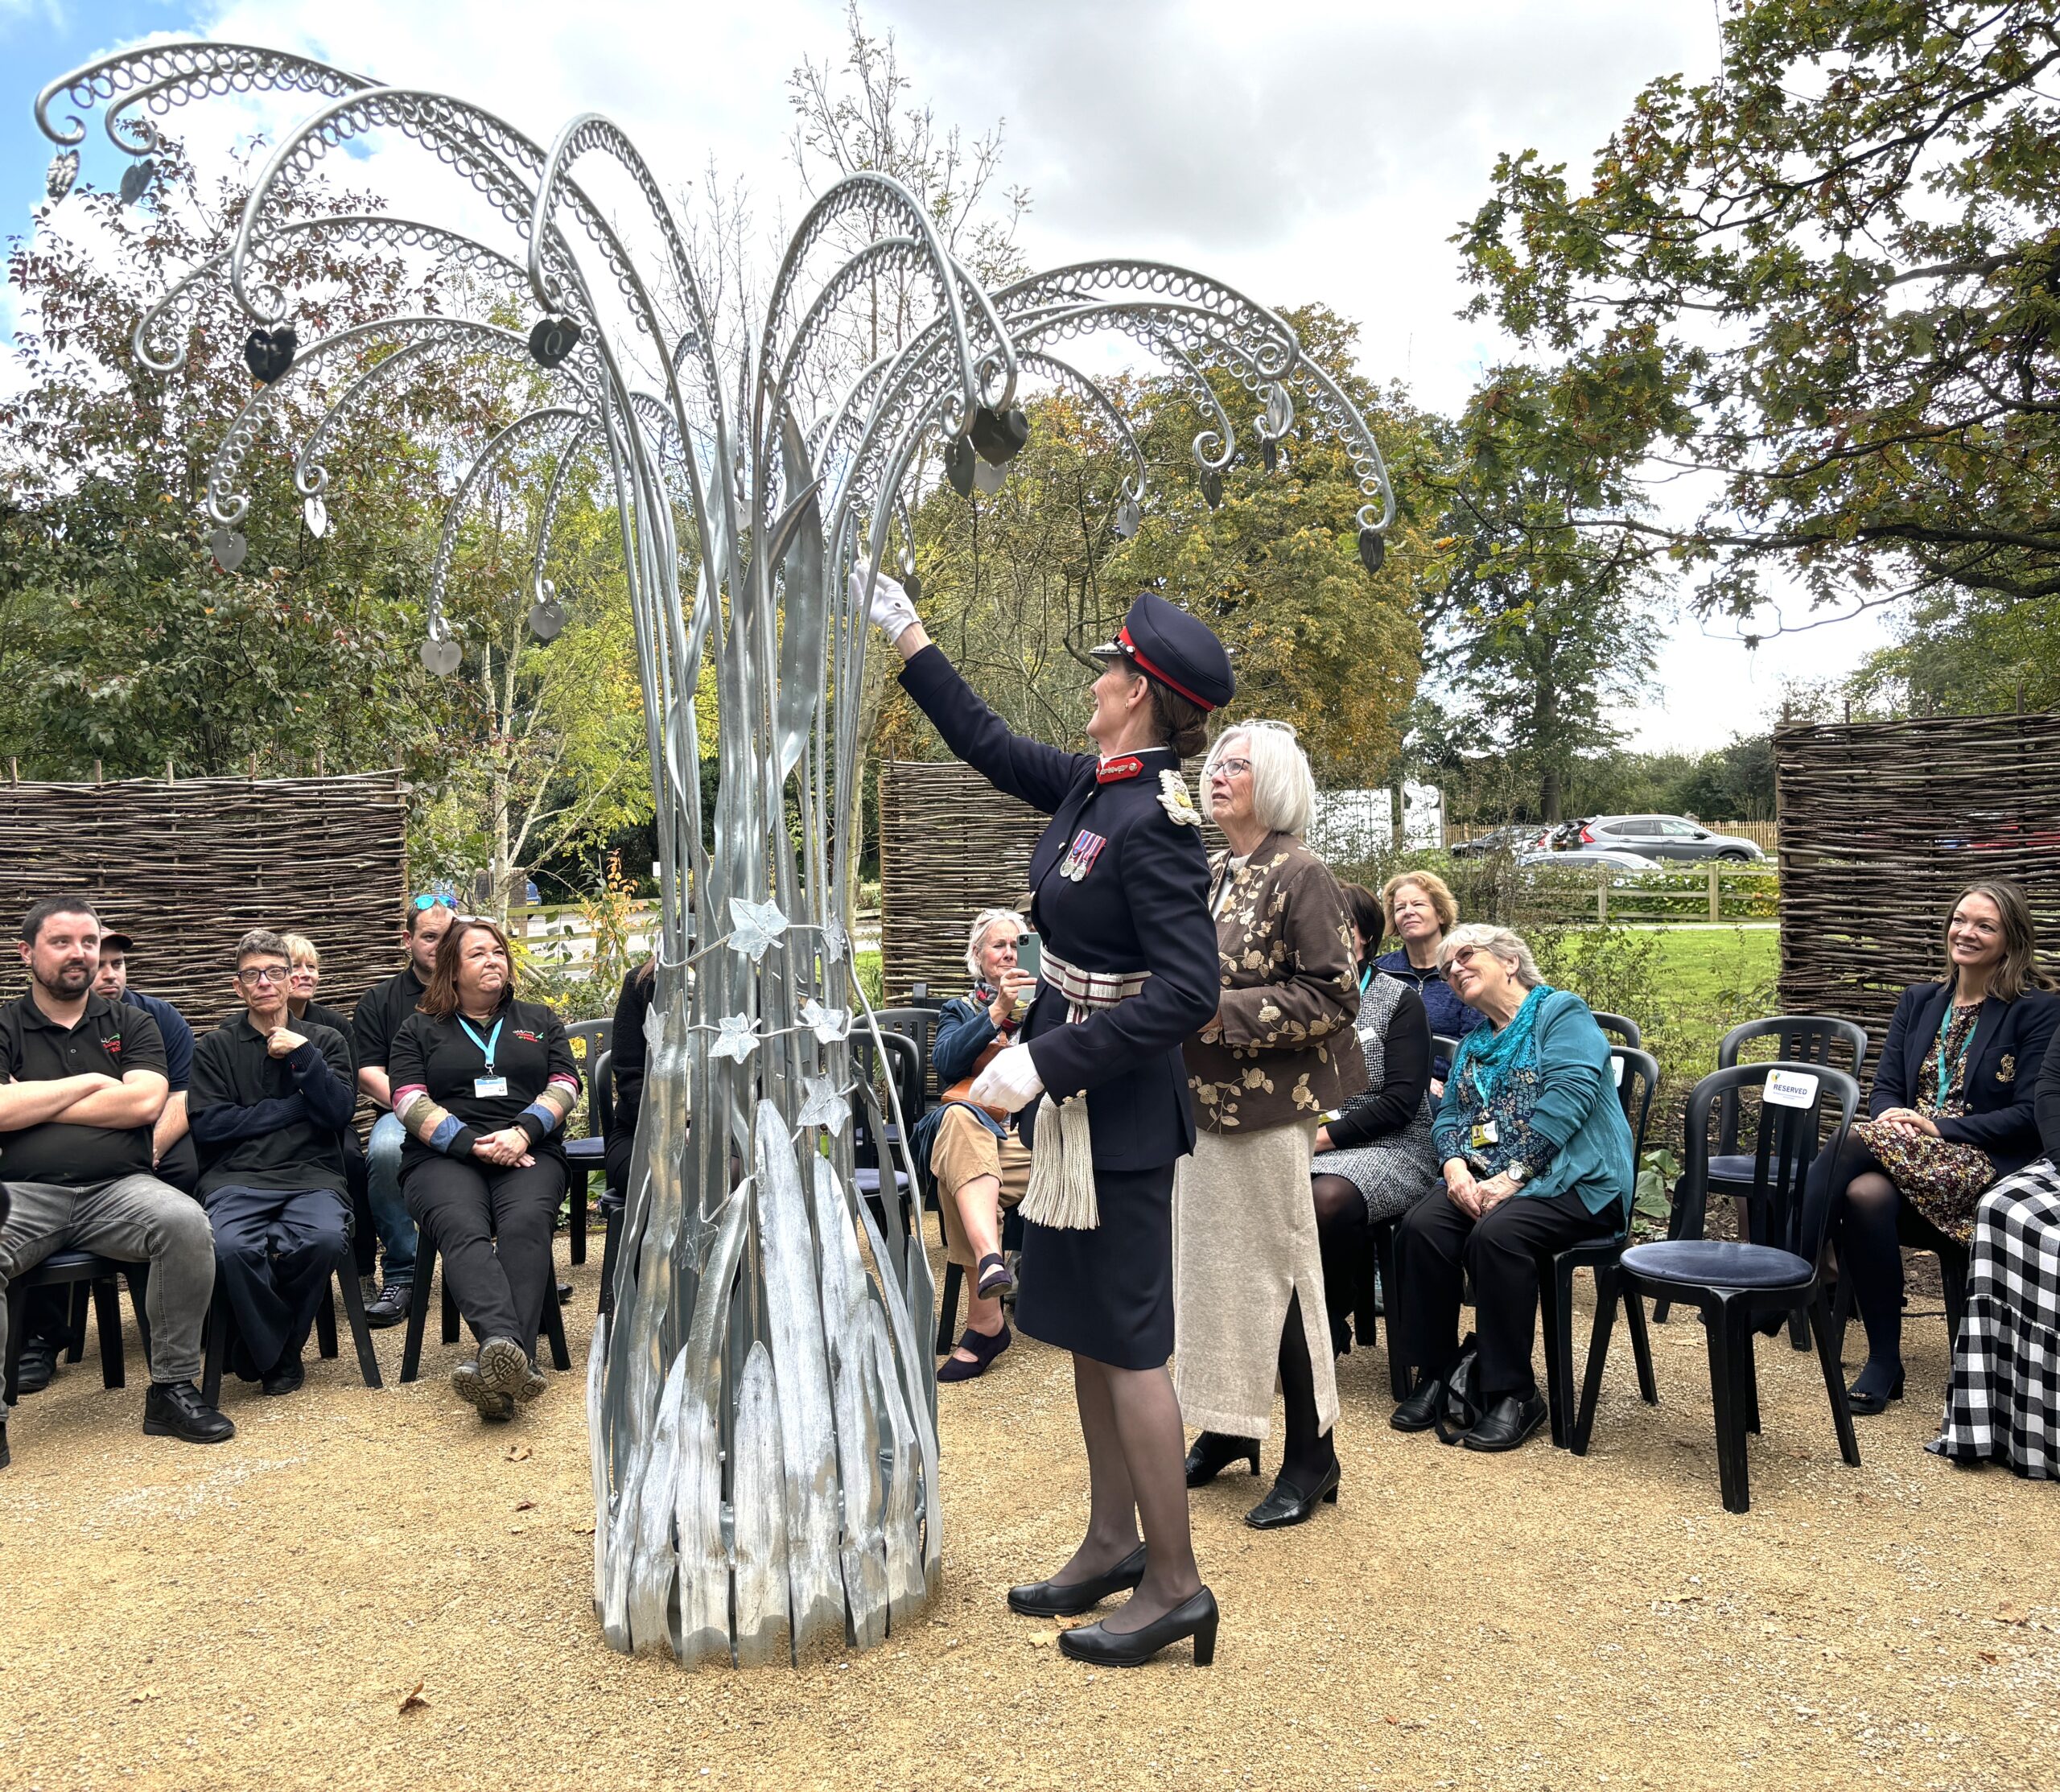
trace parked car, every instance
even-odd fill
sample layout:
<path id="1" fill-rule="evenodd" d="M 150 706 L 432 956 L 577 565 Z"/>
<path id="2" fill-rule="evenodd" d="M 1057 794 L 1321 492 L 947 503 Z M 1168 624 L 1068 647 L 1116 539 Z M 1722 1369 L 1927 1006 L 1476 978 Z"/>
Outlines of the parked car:
<path id="1" fill-rule="evenodd" d="M 1477 838 L 1456 844 L 1450 849 L 1452 858 L 1482 858 L 1498 851 L 1521 852 L 1532 849 L 1543 837 L 1545 830 L 1541 823 L 1510 824 L 1497 828 Z"/>
<path id="2" fill-rule="evenodd" d="M 1658 861 L 1637 854 L 1614 849 L 1576 848 L 1563 851 L 1542 851 L 1523 854 L 1516 861 L 1522 868 L 1541 867 L 1565 869 L 1604 866 L 1629 871 L 1642 872 L 1664 869 Z"/>
<path id="3" fill-rule="evenodd" d="M 1642 814 L 1604 816 L 1592 818 L 1580 830 L 1582 845 L 1629 851 L 1650 859 L 1667 860 L 1704 860 L 1712 859 L 1739 863 L 1762 861 L 1765 856 L 1756 842 L 1745 838 L 1713 833 L 1691 818 L 1667 815 Z"/>

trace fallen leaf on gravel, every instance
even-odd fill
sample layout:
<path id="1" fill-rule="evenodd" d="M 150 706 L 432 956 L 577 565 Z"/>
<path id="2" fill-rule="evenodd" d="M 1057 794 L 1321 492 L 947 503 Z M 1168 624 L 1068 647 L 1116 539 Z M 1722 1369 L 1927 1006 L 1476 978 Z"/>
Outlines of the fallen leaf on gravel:
<path id="1" fill-rule="evenodd" d="M 2004 1624 L 2021 1625 L 2028 1622 L 2029 1615 L 2027 1610 L 2013 1604 L 2006 1604 L 1998 1608 L 1996 1616 L 1998 1621 Z"/>
<path id="2" fill-rule="evenodd" d="M 533 1452 L 530 1446 L 526 1444 L 517 1444 L 508 1446 L 504 1452 L 504 1460 L 511 1462 L 517 1462 L 529 1460 Z"/>
<path id="3" fill-rule="evenodd" d="M 404 1714 L 411 1710 L 427 1708 L 428 1701 L 421 1696 L 424 1682 L 419 1679 L 414 1686 L 401 1700 L 398 1708 L 399 1712 Z"/>
<path id="4" fill-rule="evenodd" d="M 525 1511 L 534 1509 L 536 1502 L 529 1499 L 523 1499 L 515 1503 L 514 1510 L 517 1511 Z"/>
<path id="5" fill-rule="evenodd" d="M 1027 1639 L 1031 1646 L 1040 1647 L 1049 1646 L 1055 1642 L 1059 1633 L 1057 1630 L 1031 1633 Z"/>
<path id="6" fill-rule="evenodd" d="M 129 1703 L 142 1703 L 158 1697 L 157 1689 L 154 1687 L 147 1687 L 131 1694 Z"/>
<path id="7" fill-rule="evenodd" d="M 1995 1652 L 1984 1650 L 1976 1651 L 1978 1657 L 1985 1662 L 1992 1664 L 1997 1663 L 2000 1660 L 1999 1655 Z"/>
<path id="8" fill-rule="evenodd" d="M 595 1523 L 591 1521 L 571 1526 L 576 1535 L 591 1535 L 595 1533 L 596 1527 Z"/>

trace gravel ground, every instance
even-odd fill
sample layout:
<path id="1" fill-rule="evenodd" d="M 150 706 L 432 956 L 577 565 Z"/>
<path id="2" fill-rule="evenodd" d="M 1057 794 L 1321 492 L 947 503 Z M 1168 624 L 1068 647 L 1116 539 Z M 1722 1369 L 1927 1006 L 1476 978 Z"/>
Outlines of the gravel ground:
<path id="1" fill-rule="evenodd" d="M 102 1390 L 92 1353 L 14 1415 L 14 1466 L 0 1477 L 0 1563 L 11 1611 L 0 1642 L 0 1785 L 50 1788 L 688 1786 L 1753 1786 L 2053 1787 L 2060 1777 L 2060 1492 L 1991 1469 L 1960 1473 L 1924 1454 L 1947 1358 L 1942 1322 L 1927 1314 L 1911 1323 L 1910 1401 L 1861 1426 L 1864 1468 L 1840 1463 L 1813 1358 L 1762 1346 L 1763 1437 L 1752 1444 L 1754 1511 L 1732 1518 L 1718 1504 L 1705 1359 L 1692 1317 L 1654 1331 L 1662 1407 L 1638 1407 L 1627 1355 L 1613 1357 L 1592 1455 L 1578 1462 L 1539 1439 L 1515 1456 L 1481 1457 L 1388 1429 L 1385 1357 L 1361 1350 L 1341 1363 L 1343 1500 L 1304 1529 L 1259 1537 L 1238 1520 L 1263 1487 L 1239 1473 L 1193 1498 L 1197 1551 L 1226 1614 L 1216 1666 L 1197 1671 L 1182 1648 L 1137 1673 L 1090 1672 L 1057 1654 L 1054 1628 L 1006 1613 L 1006 1584 L 1046 1573 L 1068 1553 L 1086 1498 L 1065 1358 L 1022 1341 L 981 1382 L 943 1390 L 946 1563 L 941 1594 L 923 1621 L 874 1652 L 801 1671 L 698 1670 L 610 1654 L 594 1625 L 583 1399 L 568 1376 L 513 1426 L 484 1429 L 442 1382 L 453 1353 L 431 1343 L 422 1382 L 398 1388 L 399 1331 L 379 1335 L 389 1387 L 369 1393 L 344 1362 L 315 1363 L 299 1397 L 227 1392 L 237 1439 L 207 1451 L 140 1435 L 141 1390 Z M 573 1355 L 583 1361 L 598 1268 L 574 1271 Z"/>

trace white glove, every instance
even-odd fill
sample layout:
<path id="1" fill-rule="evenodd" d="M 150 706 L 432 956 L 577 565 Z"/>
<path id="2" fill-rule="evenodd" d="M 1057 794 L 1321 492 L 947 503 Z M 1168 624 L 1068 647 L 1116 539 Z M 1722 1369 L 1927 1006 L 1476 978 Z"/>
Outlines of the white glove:
<path id="1" fill-rule="evenodd" d="M 863 573 L 855 571 L 850 575 L 850 595 L 854 606 L 867 604 L 871 621 L 884 632 L 890 644 L 919 620 L 916 610 L 904 589 L 895 579 L 883 572 L 876 575 L 868 598 Z"/>
<path id="2" fill-rule="evenodd" d="M 974 1103 L 1017 1113 L 1044 1093 L 1044 1086 L 1036 1070 L 1028 1044 L 1016 1044 L 1004 1047 L 976 1077 L 969 1093 Z"/>

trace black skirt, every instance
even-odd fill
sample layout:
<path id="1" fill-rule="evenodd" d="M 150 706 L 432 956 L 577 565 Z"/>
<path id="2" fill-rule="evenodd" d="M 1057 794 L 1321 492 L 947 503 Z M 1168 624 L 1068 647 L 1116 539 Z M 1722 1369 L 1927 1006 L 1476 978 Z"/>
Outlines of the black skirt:
<path id="1" fill-rule="evenodd" d="M 1163 1367 L 1171 1357 L 1174 1340 L 1170 1212 L 1176 1166 L 1168 1164 L 1132 1172 L 1097 1168 L 1094 1180 L 1101 1224 L 1094 1230 L 1060 1230 L 1025 1221 L 1021 1254 L 1022 1286 L 1016 1314 L 1017 1327 L 1028 1337 L 1114 1367 L 1138 1370 Z"/>

